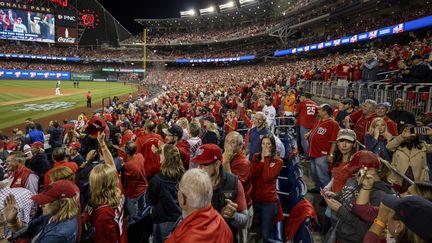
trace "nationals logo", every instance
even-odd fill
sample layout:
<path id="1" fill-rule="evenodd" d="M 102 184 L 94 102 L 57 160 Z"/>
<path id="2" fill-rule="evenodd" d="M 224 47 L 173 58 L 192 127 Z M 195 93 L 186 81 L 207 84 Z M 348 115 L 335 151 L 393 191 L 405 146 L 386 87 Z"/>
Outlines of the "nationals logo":
<path id="1" fill-rule="evenodd" d="M 326 132 L 327 131 L 326 128 L 320 127 L 319 126 L 317 133 L 320 135 L 324 135 Z"/>
<path id="2" fill-rule="evenodd" d="M 99 18 L 98 14 L 93 10 L 88 9 L 86 10 L 82 10 L 79 14 L 79 23 L 88 29 L 94 29 L 99 26 L 100 21 Z"/>

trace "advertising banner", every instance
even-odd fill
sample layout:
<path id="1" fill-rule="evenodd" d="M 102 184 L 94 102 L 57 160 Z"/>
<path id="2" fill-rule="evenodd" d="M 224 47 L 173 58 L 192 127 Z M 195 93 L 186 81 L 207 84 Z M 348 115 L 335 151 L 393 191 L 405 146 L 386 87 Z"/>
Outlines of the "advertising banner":
<path id="1" fill-rule="evenodd" d="M 4 70 L 0 69 L 0 79 L 25 79 L 46 80 L 70 80 L 70 72 L 53 72 L 49 71 L 27 70 Z"/>
<path id="2" fill-rule="evenodd" d="M 91 73 L 76 73 L 72 72 L 71 75 L 71 80 L 84 81 L 92 81 L 93 79 L 93 74 Z"/>

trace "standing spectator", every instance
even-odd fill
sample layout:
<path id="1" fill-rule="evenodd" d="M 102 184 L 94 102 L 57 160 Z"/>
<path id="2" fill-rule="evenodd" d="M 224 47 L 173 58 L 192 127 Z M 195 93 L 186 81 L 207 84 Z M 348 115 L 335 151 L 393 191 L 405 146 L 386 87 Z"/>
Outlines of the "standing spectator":
<path id="1" fill-rule="evenodd" d="M 222 162 L 224 170 L 237 176 L 241 182 L 243 186 L 247 206 L 248 210 L 248 220 L 245 228 L 242 229 L 240 233 L 240 242 L 245 243 L 247 240 L 248 232 L 252 224 L 253 215 L 252 198 L 252 166 L 250 162 L 247 158 L 244 152 L 243 147 L 243 138 L 240 133 L 235 131 L 228 134 L 225 139 L 224 148 L 223 158 Z"/>
<path id="2" fill-rule="evenodd" d="M 276 154 L 276 143 L 272 134 L 267 134 L 261 140 L 260 152 L 254 154 L 252 160 L 253 172 L 252 170 L 253 182 L 253 186 L 254 190 L 252 196 L 253 201 L 254 213 L 259 220 L 260 224 L 261 235 L 264 243 L 269 241 L 274 222 L 278 212 L 278 198 L 276 190 L 276 180 L 282 168 L 283 162 Z"/>
<path id="3" fill-rule="evenodd" d="M 405 125 L 410 124 L 414 126 L 416 126 L 416 121 L 414 116 L 411 112 L 404 110 L 404 106 L 405 104 L 403 99 L 399 98 L 395 99 L 394 104 L 395 109 L 387 113 L 387 116 L 397 124 L 397 126 L 399 133 L 401 132 L 401 128 Z"/>
<path id="4" fill-rule="evenodd" d="M 365 144 L 364 143 L 365 136 L 368 130 L 371 123 L 376 116 L 376 112 L 375 114 L 377 103 L 373 100 L 367 99 L 362 105 L 361 110 L 355 112 L 345 118 L 345 127 L 350 129 L 351 127 L 351 122 L 353 125 L 353 129 L 356 133 L 357 137 L 357 139 L 361 144 Z"/>
<path id="5" fill-rule="evenodd" d="M 422 56 L 418 55 L 413 55 L 411 59 L 412 63 L 411 69 L 407 70 L 407 69 L 402 71 L 406 76 L 407 80 L 406 78 L 407 83 L 428 83 L 432 82 L 432 80 L 430 80 L 431 76 L 431 71 L 428 65 L 421 60 L 423 60 Z"/>
<path id="6" fill-rule="evenodd" d="M 341 101 L 341 106 L 339 107 L 339 111 L 336 116 L 335 119 L 336 123 L 337 121 L 338 123 L 341 128 L 345 128 L 345 124 L 344 123 L 345 117 L 346 117 L 354 112 L 353 101 L 351 98 L 345 98 L 345 99 Z"/>
<path id="7" fill-rule="evenodd" d="M 160 160 L 159 156 L 152 151 L 152 145 L 159 149 L 159 143 L 163 141 L 162 137 L 154 132 L 157 125 L 151 120 L 147 120 L 144 124 L 144 134 L 138 136 L 136 140 L 137 152 L 142 154 L 145 159 L 144 167 L 145 169 L 147 180 L 148 181 L 156 174 L 160 171 Z"/>
<path id="8" fill-rule="evenodd" d="M 38 184 L 39 177 L 31 170 L 25 166 L 26 159 L 24 153 L 19 151 L 14 152 L 10 153 L 6 160 L 5 164 L 7 173 L 10 175 L 10 187 L 13 188 L 21 187 L 29 190 L 35 195 L 37 194 L 39 189 Z"/>
<path id="9" fill-rule="evenodd" d="M 364 61 L 364 62 L 361 67 L 362 69 L 362 82 L 372 82 L 376 81 L 379 67 L 379 63 L 373 53 L 369 53 L 365 56 Z"/>
<path id="10" fill-rule="evenodd" d="M 312 95 L 310 93 L 306 93 L 300 96 L 300 103 L 296 107 L 294 115 L 297 116 L 297 123 L 300 130 L 300 134 L 299 134 L 303 151 L 306 158 L 308 153 L 309 147 L 309 143 L 305 136 L 310 130 L 313 126 L 315 120 L 316 112 L 316 108 L 317 104 L 311 100 Z"/>
<path id="11" fill-rule="evenodd" d="M 212 205 L 216 211 L 218 211 L 228 223 L 235 236 L 237 231 L 245 227 L 247 222 L 247 207 L 244 190 L 241 182 L 238 177 L 230 173 L 228 173 L 223 169 L 222 162 L 223 158 L 222 155 L 222 151 L 216 144 L 204 144 L 199 149 L 196 157 L 191 161 L 197 164 L 199 168 L 207 172 L 213 185 L 213 190 Z"/>
<path id="12" fill-rule="evenodd" d="M 76 163 L 74 162 L 69 162 L 65 161 L 66 155 L 64 148 L 60 147 L 56 147 L 52 152 L 52 158 L 54 162 L 53 167 L 54 168 L 61 166 L 64 166 L 69 167 L 75 174 L 78 170 L 78 167 Z M 51 183 L 50 179 L 49 178 L 49 173 L 50 175 L 52 169 L 50 169 L 44 176 L 44 185 L 45 187 Z"/>
<path id="13" fill-rule="evenodd" d="M 70 182 L 66 180 L 61 180 L 54 183 L 44 191 L 32 197 L 32 200 L 43 208 L 43 215 L 29 222 L 28 225 L 24 225 L 17 216 L 18 212 L 17 203 L 20 199 L 10 194 L 4 201 L 5 208 L 4 213 L 8 228 L 13 232 L 15 237 L 23 237 L 20 239 L 29 239 L 33 242 L 39 243 L 46 242 L 56 242 L 73 243 L 77 242 L 78 223 L 77 218 L 79 214 L 79 206 L 74 198 L 75 194 L 74 185 Z"/>
<path id="14" fill-rule="evenodd" d="M 227 111 L 227 116 L 224 122 L 225 128 L 225 133 L 228 134 L 233 131 L 237 131 L 238 125 L 237 117 L 233 111 Z"/>
<path id="15" fill-rule="evenodd" d="M 405 175 L 410 179 L 414 181 L 429 181 L 429 177 L 427 163 L 427 153 L 432 153 L 432 145 L 426 143 L 419 138 L 419 134 L 413 134 L 414 126 L 409 124 L 403 127 L 400 135 L 395 137 L 387 143 L 387 149 L 393 153 L 392 165 L 401 173 Z M 391 178 L 395 189 L 400 192 L 405 192 L 411 184 L 393 172 Z M 432 128 L 427 128 L 427 135 L 432 135 Z"/>
<path id="16" fill-rule="evenodd" d="M 28 139 L 29 137 L 30 143 L 35 143 L 33 142 L 39 141 L 43 143 L 45 143 L 45 140 L 43 132 L 41 130 L 37 129 L 35 124 L 30 124 L 29 126 L 29 130 L 27 135 Z"/>
<path id="17" fill-rule="evenodd" d="M 274 131 L 276 120 L 275 121 L 276 115 L 276 111 L 272 104 L 272 98 L 271 96 L 267 96 L 265 100 L 265 105 L 262 110 L 266 118 L 267 127 L 271 130 L 269 131 Z"/>
<path id="18" fill-rule="evenodd" d="M 178 191 L 178 198 L 179 204 L 183 211 L 183 221 L 176 227 L 167 240 L 166 243 L 182 243 L 199 242 L 218 243 L 222 242 L 231 243 L 233 242 L 233 236 L 231 231 L 227 224 L 221 215 L 213 208 L 211 204 L 213 192 L 213 186 L 208 174 L 198 169 L 191 169 L 184 174 L 180 183 Z"/>
<path id="19" fill-rule="evenodd" d="M 387 102 L 383 103 L 381 103 L 377 105 L 376 113 L 377 117 L 381 118 L 385 121 L 387 128 L 387 129 L 391 135 L 395 136 L 399 135 L 398 134 L 397 124 L 394 121 L 387 117 L 387 113 L 391 105 Z"/>
<path id="20" fill-rule="evenodd" d="M 88 91 L 86 95 L 87 107 L 87 108 L 91 108 L 92 96 L 91 91 Z"/>
<path id="21" fill-rule="evenodd" d="M 384 159 L 391 162 L 392 156 L 392 152 L 388 151 L 386 147 L 388 142 L 394 137 L 388 130 L 387 123 L 382 118 L 378 117 L 373 120 L 366 135 L 365 140 L 365 145 L 367 150 L 372 152 Z"/>
<path id="22" fill-rule="evenodd" d="M 124 210 L 123 206 L 124 202 L 124 196 L 121 189 L 119 177 L 115 165 L 114 160 L 105 142 L 105 135 L 102 131 L 98 136 L 98 140 L 101 150 L 101 155 L 105 163 L 96 165 L 91 171 L 89 178 L 90 198 L 89 204 L 84 215 L 88 215 L 91 223 L 94 227 L 94 242 L 99 243 L 110 242 L 127 243 L 126 224 L 124 221 Z"/>
<path id="23" fill-rule="evenodd" d="M 63 144 L 63 137 L 64 131 L 63 126 L 62 128 L 57 120 L 53 120 L 55 121 L 50 121 L 48 128 L 47 127 L 46 131 L 50 136 L 49 140 L 48 142 L 52 149 L 56 148 L 57 147 L 61 147 Z"/>
<path id="24" fill-rule="evenodd" d="M 44 145 L 39 141 L 37 142 L 36 142 L 31 145 L 31 149 L 33 156 L 32 158 L 27 160 L 25 164 L 26 167 L 35 172 L 38 177 L 39 187 L 40 188 L 44 187 L 43 186 L 43 182 L 42 178 L 44 178 L 44 175 L 47 171 L 51 169 L 51 166 L 49 162 L 46 154 L 44 150 Z"/>
<path id="25" fill-rule="evenodd" d="M 288 92 L 287 96 L 284 101 L 284 111 L 285 116 L 289 116 L 293 115 L 295 107 L 295 102 L 296 98 L 295 97 L 295 93 L 293 89 L 289 89 Z"/>
<path id="26" fill-rule="evenodd" d="M 253 127 L 250 129 L 249 136 L 248 146 L 249 160 L 251 160 L 253 155 L 259 151 L 260 149 L 261 137 L 266 135 L 270 133 L 270 131 L 266 126 L 266 120 L 264 114 L 261 112 L 257 112 L 254 116 L 253 123 Z"/>
<path id="27" fill-rule="evenodd" d="M 197 150 L 202 144 L 201 138 L 199 136 L 200 130 L 201 130 L 199 122 L 195 121 L 192 121 L 190 124 L 189 128 L 189 132 L 191 136 L 192 137 L 187 140 L 190 146 L 190 158 L 192 159 L 196 156 L 196 152 Z M 196 168 L 196 166 L 192 165 L 192 162 L 191 162 L 189 167 L 192 168 Z"/>
<path id="28" fill-rule="evenodd" d="M 125 144 L 125 154 L 126 158 L 124 162 L 122 174 L 122 184 L 124 189 L 125 199 L 125 206 L 127 210 L 129 216 L 128 221 L 128 226 L 140 220 L 142 215 L 145 208 L 145 195 L 148 185 L 146 178 L 145 167 L 144 168 L 145 161 L 141 153 L 136 153 L 137 148 L 135 142 L 130 141 Z"/>
<path id="29" fill-rule="evenodd" d="M 336 121 L 331 117 L 332 113 L 332 109 L 330 105 L 326 104 L 322 104 L 317 108 L 319 119 L 315 122 L 313 127 L 309 133 L 305 134 L 305 138 L 309 140 L 309 148 L 308 155 L 311 159 L 311 168 L 312 176 L 315 182 L 315 188 L 310 190 L 310 192 L 319 192 L 319 189 L 327 185 L 330 181 L 330 177 L 328 169 L 328 163 L 332 163 L 335 155 L 337 136 L 340 128 Z"/>
<path id="30" fill-rule="evenodd" d="M 189 143 L 185 140 L 181 139 L 183 135 L 183 129 L 174 123 L 170 128 L 166 129 L 163 129 L 163 131 L 166 136 L 166 143 L 175 145 L 178 148 L 181 155 L 182 160 L 184 168 L 187 170 L 189 166 L 190 160 L 190 147 Z"/>
<path id="31" fill-rule="evenodd" d="M 181 159 L 178 149 L 173 145 L 169 144 L 165 144 L 160 150 L 161 171 L 150 180 L 148 190 L 146 196 L 149 202 L 153 207 L 152 211 L 153 229 L 153 240 L 157 243 L 163 243 L 167 239 L 169 234 L 175 226 L 175 223 L 182 214 L 182 211 L 178 204 L 178 185 L 185 171 Z"/>

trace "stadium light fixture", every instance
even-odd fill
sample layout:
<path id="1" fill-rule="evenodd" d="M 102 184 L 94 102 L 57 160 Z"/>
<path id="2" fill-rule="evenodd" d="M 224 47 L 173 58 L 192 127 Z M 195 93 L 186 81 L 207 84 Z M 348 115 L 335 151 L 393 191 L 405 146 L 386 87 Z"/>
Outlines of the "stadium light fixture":
<path id="1" fill-rule="evenodd" d="M 230 2 L 223 4 L 219 5 L 219 8 L 221 12 L 230 10 L 231 9 L 235 8 L 235 6 L 236 6 L 234 1 L 230 1 Z"/>
<path id="2" fill-rule="evenodd" d="M 215 6 L 210 6 L 210 7 L 202 9 L 199 10 L 200 14 L 200 15 L 204 15 L 211 14 L 216 12 L 216 10 Z"/>
<path id="3" fill-rule="evenodd" d="M 196 15 L 196 13 L 195 9 L 189 9 L 191 10 L 184 11 L 180 11 L 180 16 L 183 17 L 191 17 Z"/>
<path id="4" fill-rule="evenodd" d="M 252 4 L 256 2 L 256 0 L 239 0 L 240 6 L 242 6 Z"/>

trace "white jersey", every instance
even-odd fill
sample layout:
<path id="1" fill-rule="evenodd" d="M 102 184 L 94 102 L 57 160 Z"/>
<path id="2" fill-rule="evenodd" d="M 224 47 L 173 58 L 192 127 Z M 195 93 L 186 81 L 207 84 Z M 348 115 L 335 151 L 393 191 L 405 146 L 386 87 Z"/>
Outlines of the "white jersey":
<path id="1" fill-rule="evenodd" d="M 23 24 L 19 24 L 15 22 L 13 25 L 13 32 L 20 33 L 27 33 L 27 27 Z"/>
<path id="2" fill-rule="evenodd" d="M 263 110 L 262 111 L 264 114 L 266 118 L 266 122 L 267 122 L 269 128 L 272 129 L 275 124 L 276 111 L 274 107 L 272 105 L 270 106 L 264 106 Z"/>

